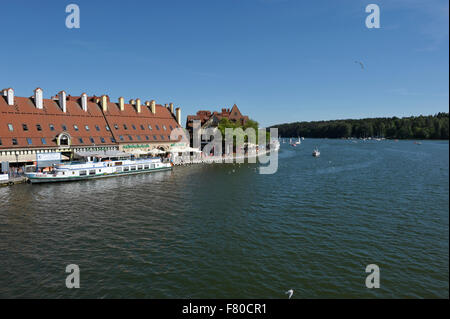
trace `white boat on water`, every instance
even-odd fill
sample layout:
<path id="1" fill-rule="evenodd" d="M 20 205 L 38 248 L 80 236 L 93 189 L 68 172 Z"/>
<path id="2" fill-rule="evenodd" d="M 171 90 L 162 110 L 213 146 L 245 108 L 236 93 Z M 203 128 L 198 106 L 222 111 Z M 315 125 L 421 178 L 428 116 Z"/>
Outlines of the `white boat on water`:
<path id="1" fill-rule="evenodd" d="M 78 162 L 73 162 L 58 164 L 54 165 L 46 171 L 28 172 L 25 174 L 31 183 L 66 182 L 110 177 L 146 173 L 172 169 L 172 163 L 168 162 L 164 162 L 159 158 L 139 158 L 135 159 L 131 158 L 131 153 L 114 152 L 106 152 L 78 154 L 82 160 Z"/>
<path id="2" fill-rule="evenodd" d="M 298 141 L 295 142 L 295 145 L 300 145 L 301 143 L 300 137 L 299 136 Z"/>
<path id="3" fill-rule="evenodd" d="M 316 148 L 315 150 L 314 148 L 312 155 L 315 157 L 319 157 L 320 155 L 320 151 Z"/>

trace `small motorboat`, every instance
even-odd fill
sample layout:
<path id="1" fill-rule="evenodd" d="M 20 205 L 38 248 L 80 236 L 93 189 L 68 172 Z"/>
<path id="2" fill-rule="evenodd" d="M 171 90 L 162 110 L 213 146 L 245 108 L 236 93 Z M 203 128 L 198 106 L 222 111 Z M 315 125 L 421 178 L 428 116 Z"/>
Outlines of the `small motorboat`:
<path id="1" fill-rule="evenodd" d="M 314 148 L 312 155 L 315 157 L 319 157 L 320 155 L 320 151 L 316 148 L 315 150 Z"/>

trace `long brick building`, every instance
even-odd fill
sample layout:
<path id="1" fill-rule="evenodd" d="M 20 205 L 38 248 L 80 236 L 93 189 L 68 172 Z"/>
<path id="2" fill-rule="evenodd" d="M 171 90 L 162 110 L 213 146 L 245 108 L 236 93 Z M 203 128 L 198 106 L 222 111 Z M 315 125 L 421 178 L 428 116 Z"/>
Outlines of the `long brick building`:
<path id="1" fill-rule="evenodd" d="M 172 103 L 164 106 L 157 104 L 154 100 L 143 102 L 139 99 L 131 100 L 127 104 L 122 97 L 113 103 L 107 95 L 98 96 L 89 96 L 84 93 L 80 96 L 71 96 L 62 91 L 50 99 L 43 99 L 43 89 L 37 88 L 32 97 L 16 97 L 13 88 L 1 90 L 0 103 L 0 162 L 9 162 L 12 166 L 21 164 L 34 162 L 38 153 L 59 152 L 69 158 L 76 151 L 96 151 L 101 149 L 126 151 L 130 149 L 139 148 L 146 150 L 158 148 L 167 150 L 176 140 L 169 139 L 173 129 L 181 127 L 181 111 L 179 107 L 175 111 Z"/>

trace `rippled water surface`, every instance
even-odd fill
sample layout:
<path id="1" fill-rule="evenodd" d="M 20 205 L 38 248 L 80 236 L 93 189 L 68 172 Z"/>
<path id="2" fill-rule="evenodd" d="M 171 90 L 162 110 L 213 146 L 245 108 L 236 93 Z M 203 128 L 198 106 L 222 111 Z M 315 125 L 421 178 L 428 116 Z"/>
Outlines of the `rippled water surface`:
<path id="1" fill-rule="evenodd" d="M 291 288 L 295 290 L 294 298 L 449 297 L 449 143 L 441 141 L 425 141 L 419 146 L 410 141 L 356 141 L 307 139 L 297 149 L 282 143 L 278 172 L 273 175 L 258 175 L 257 164 L 219 164 L 176 168 L 172 171 L 91 181 L 41 185 L 20 185 L 0 189 L 0 297 L 44 297 L 57 298 L 80 297 L 105 298 L 286 298 L 285 291 Z M 81 288 L 69 290 L 65 286 L 65 266 L 72 263 L 79 265 L 81 272 Z M 374 263 L 381 268 L 381 288 L 368 290 L 365 286 L 365 266 Z M 312 158 L 311 153 L 316 145 L 322 152 L 321 158 Z"/>

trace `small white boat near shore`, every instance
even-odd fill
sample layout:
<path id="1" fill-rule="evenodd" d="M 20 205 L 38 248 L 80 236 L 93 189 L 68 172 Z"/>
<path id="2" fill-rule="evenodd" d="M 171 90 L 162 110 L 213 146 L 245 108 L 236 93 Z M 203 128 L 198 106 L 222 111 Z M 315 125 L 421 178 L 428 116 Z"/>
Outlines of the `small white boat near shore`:
<path id="1" fill-rule="evenodd" d="M 316 147 L 313 151 L 312 155 L 315 157 L 320 157 L 320 152 Z"/>

